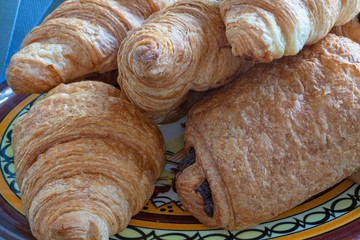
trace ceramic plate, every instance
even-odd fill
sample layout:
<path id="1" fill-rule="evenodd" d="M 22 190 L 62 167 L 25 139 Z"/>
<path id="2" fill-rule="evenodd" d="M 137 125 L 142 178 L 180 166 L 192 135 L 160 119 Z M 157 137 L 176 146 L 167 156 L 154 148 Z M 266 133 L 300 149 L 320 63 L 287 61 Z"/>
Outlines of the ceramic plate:
<path id="1" fill-rule="evenodd" d="M 123 231 L 115 235 L 112 239 L 142 240 L 147 239 L 191 239 L 195 240 L 236 239 L 242 240 L 259 239 L 305 239 L 309 238 L 320 239 L 360 239 L 360 186 L 349 180 L 345 180 L 317 196 L 269 221 L 261 224 L 253 228 L 242 231 L 229 231 L 217 229 L 211 229 L 200 223 L 186 211 L 180 202 L 172 186 L 172 181 L 177 170 L 178 165 L 185 157 L 185 152 L 183 148 L 183 137 L 185 118 L 173 124 L 159 126 L 166 142 L 167 152 L 167 164 L 158 182 L 154 193 L 151 199 L 138 214 L 133 217 L 128 227 Z M 11 136 L 14 123 L 19 116 L 27 112 L 27 111 L 40 95 L 19 96 L 14 94 L 4 82 L 0 86 L 0 161 L 1 165 L 0 188 L 0 237 L 8 240 L 17 239 L 33 239 L 26 219 L 23 214 L 21 206 L 19 190 L 15 180 L 15 173 L 11 143 Z"/>

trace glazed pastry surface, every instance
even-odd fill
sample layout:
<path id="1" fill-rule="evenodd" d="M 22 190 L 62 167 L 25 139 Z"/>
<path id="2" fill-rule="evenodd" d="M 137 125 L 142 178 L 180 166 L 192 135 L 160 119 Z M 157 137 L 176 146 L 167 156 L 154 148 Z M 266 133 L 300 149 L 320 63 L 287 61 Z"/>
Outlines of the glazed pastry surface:
<path id="1" fill-rule="evenodd" d="M 137 108 L 122 97 L 120 90 L 110 85 L 100 82 L 83 81 L 66 85 L 62 84 L 53 89 L 44 97 L 37 100 L 28 112 L 17 119 L 13 132 L 12 143 L 17 182 L 20 188 L 22 205 L 25 214 L 28 219 L 32 233 L 38 239 L 106 239 L 119 232 L 127 226 L 131 217 L 141 210 L 150 197 L 154 189 L 156 180 L 160 175 L 165 164 L 165 148 L 162 136 L 157 126 L 140 112 Z"/>
<path id="2" fill-rule="evenodd" d="M 162 7 L 173 2 L 175 0 L 91 0 L 87 1 L 75 0 L 66 0 L 38 26 L 33 29 L 24 39 L 20 51 L 13 56 L 7 69 L 6 76 L 9 85 L 17 94 L 43 93 L 60 84 L 70 82 L 74 79 L 81 79 L 92 73 L 104 73 L 117 69 L 116 54 L 120 44 L 129 30 L 142 24 L 145 19 Z"/>
<path id="3" fill-rule="evenodd" d="M 226 34 L 232 46 L 232 51 L 234 55 L 243 57 L 248 60 L 256 62 L 269 62 L 284 56 L 295 55 L 306 45 L 314 44 L 325 36 L 331 29 L 334 26 L 342 25 L 352 19 L 360 10 L 360 0 L 345 0 L 341 1 L 333 0 L 329 1 L 323 0 L 220 0 L 220 7 L 222 16 L 226 26 Z"/>
<path id="4" fill-rule="evenodd" d="M 330 34 L 315 45 L 307 47 L 294 57 L 285 57 L 268 64 L 258 64 L 242 77 L 226 86 L 217 93 L 193 107 L 189 114 L 185 132 L 186 150 L 195 149 L 196 160 L 183 169 L 176 177 L 176 188 L 183 206 L 203 223 L 213 228 L 235 229 L 239 230 L 254 226 L 298 205 L 312 196 L 332 186 L 350 175 L 360 167 L 360 127 L 358 123 L 360 116 L 360 46 L 346 38 Z M 210 196 L 202 196 L 207 181 L 209 186 Z M 213 202 L 213 213 L 209 209 Z"/>
<path id="5" fill-rule="evenodd" d="M 232 55 L 230 46 L 225 35 L 225 27 L 220 16 L 218 2 L 214 0 L 192 1 L 185 0 L 177 2 L 158 12 L 145 21 L 143 25 L 131 31 L 122 43 L 118 54 L 119 84 L 130 101 L 134 103 L 148 116 L 158 122 L 168 121 L 169 112 L 175 109 L 183 108 L 182 104 L 187 101 L 190 107 L 194 102 L 192 96 L 188 96 L 189 91 L 204 91 L 224 85 L 249 68 L 249 64 L 245 63 L 243 59 Z"/>

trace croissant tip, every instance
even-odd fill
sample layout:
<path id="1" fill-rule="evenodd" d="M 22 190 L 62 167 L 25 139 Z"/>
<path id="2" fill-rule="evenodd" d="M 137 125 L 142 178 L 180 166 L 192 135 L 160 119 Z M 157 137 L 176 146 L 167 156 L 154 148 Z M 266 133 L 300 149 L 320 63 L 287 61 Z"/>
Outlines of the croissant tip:
<path id="1" fill-rule="evenodd" d="M 133 55 L 135 60 L 139 62 L 145 62 L 154 61 L 159 58 L 160 55 L 162 51 L 162 49 L 161 45 L 156 44 L 156 46 L 153 44 L 149 45 L 141 45 L 136 48 Z"/>
<path id="2" fill-rule="evenodd" d="M 109 239 L 109 234 L 108 229 L 104 221 L 97 216 L 86 212 L 79 211 L 77 212 L 73 212 L 67 213 L 61 216 L 50 225 L 49 239 L 65 239 L 69 240 L 74 239 Z"/>

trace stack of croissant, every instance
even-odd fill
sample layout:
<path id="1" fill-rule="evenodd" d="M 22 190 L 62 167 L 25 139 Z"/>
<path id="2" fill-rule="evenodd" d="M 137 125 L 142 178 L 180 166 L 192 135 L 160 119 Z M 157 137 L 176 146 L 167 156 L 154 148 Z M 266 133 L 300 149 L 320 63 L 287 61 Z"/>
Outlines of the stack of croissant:
<path id="1" fill-rule="evenodd" d="M 165 163 L 165 149 L 162 136 L 156 124 L 172 123 L 188 113 L 184 140 L 186 149 L 189 154 L 180 167 L 176 179 L 176 189 L 183 206 L 201 222 L 213 228 L 235 229 L 239 230 L 254 226 L 291 208 L 349 176 L 356 181 L 360 179 L 360 128 L 358 124 L 360 117 L 360 47 L 356 42 L 360 40 L 354 28 L 359 28 L 357 15 L 360 10 L 360 0 L 331 1 L 317 0 L 219 0 L 135 0 L 67 0 L 26 36 L 19 52 L 13 56 L 6 73 L 8 85 L 18 94 L 45 93 L 26 114 L 20 117 L 14 126 L 12 142 L 16 172 L 16 180 L 21 190 L 22 205 L 34 236 L 39 239 L 106 239 L 125 228 L 133 215 L 139 211 L 149 199 Z"/>

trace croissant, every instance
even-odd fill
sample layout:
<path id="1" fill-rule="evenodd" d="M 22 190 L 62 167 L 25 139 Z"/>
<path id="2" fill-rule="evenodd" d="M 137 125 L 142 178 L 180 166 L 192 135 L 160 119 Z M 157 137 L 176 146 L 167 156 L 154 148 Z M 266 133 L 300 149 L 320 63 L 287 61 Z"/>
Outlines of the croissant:
<path id="1" fill-rule="evenodd" d="M 360 31 L 359 14 L 352 19 L 348 22 L 342 25 L 334 27 L 331 32 L 336 34 L 340 36 L 344 36 L 349 38 L 358 43 L 360 43 Z"/>
<path id="2" fill-rule="evenodd" d="M 32 233 L 38 239 L 106 239 L 125 228 L 133 215 L 140 211 L 150 197 L 154 189 L 156 180 L 160 175 L 165 163 L 165 149 L 162 136 L 157 126 L 140 112 L 137 108 L 122 97 L 120 90 L 110 85 L 100 82 L 83 81 L 66 85 L 61 83 L 33 105 L 27 114 L 23 115 L 17 120 L 13 130 L 12 147 L 13 147 L 16 179 L 21 191 L 21 199 L 24 212 L 29 221 Z"/>
<path id="3" fill-rule="evenodd" d="M 283 56 L 295 55 L 306 45 L 314 44 L 325 36 L 330 31 L 333 26 L 341 25 L 347 22 L 355 16 L 360 11 L 360 0 L 354 0 L 336 1 L 314 0 L 220 0 L 220 6 L 221 14 L 226 26 L 226 35 L 232 47 L 233 54 L 237 56 L 241 56 L 250 61 L 259 62 L 268 62 Z"/>
<path id="4" fill-rule="evenodd" d="M 132 30 L 121 44 L 118 56 L 118 67 L 119 73 L 118 82 L 127 98 L 135 104 L 148 116 L 158 122 L 165 122 L 168 112 L 179 107 L 187 98 L 190 90 L 199 92 L 218 87 L 230 81 L 236 76 L 248 69 L 249 65 L 242 59 L 232 55 L 230 46 L 225 35 L 225 27 L 220 16 L 218 2 L 214 0 L 198 0 L 194 1 L 187 0 L 177 2 L 154 14 L 139 27 Z"/>
<path id="5" fill-rule="evenodd" d="M 186 209 L 202 222 L 214 228 L 243 229 L 254 226 L 298 205 L 312 196 L 330 187 L 360 169 L 360 127 L 358 123 L 360 116 L 360 91 L 359 87 L 360 71 L 360 46 L 346 38 L 330 35 L 313 46 L 307 47 L 295 57 L 285 57 L 268 64 L 259 64 L 242 77 L 223 88 L 209 98 L 194 106 L 188 115 L 185 132 L 185 146 L 189 154 L 176 177 L 176 189 L 180 200 Z"/>
<path id="6" fill-rule="evenodd" d="M 92 73 L 103 73 L 117 69 L 116 54 L 120 44 L 129 30 L 140 25 L 149 15 L 175 0 L 90 0 L 86 1 L 76 0 L 67 0 L 45 19 L 42 24 L 34 28 L 24 39 L 20 51 L 13 56 L 6 72 L 7 83 L 17 94 L 40 93 L 46 92 L 61 83 L 67 83 L 75 79 L 81 79 Z"/>

